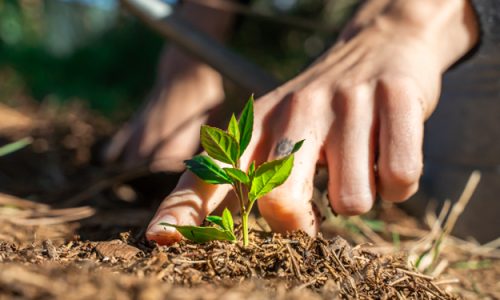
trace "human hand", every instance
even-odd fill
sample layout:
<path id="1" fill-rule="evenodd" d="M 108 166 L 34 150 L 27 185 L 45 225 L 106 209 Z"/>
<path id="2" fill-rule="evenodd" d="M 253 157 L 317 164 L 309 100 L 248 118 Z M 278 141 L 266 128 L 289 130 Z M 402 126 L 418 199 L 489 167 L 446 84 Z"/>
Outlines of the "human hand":
<path id="1" fill-rule="evenodd" d="M 371 208 L 377 192 L 386 200 L 398 202 L 407 199 L 417 190 L 422 167 L 423 124 L 437 105 L 442 73 L 474 44 L 474 38 L 464 38 L 458 31 L 468 32 L 459 26 L 448 27 L 460 17 L 455 16 L 447 23 L 433 29 L 436 33 L 429 33 L 429 28 L 415 24 L 415 19 L 408 19 L 389 11 L 356 29 L 356 33 L 341 41 L 305 72 L 257 101 L 255 107 L 254 136 L 242 160 L 242 168 L 254 160 L 258 163 L 287 154 L 294 141 L 305 139 L 304 147 L 295 156 L 295 166 L 289 179 L 258 202 L 260 212 L 274 230 L 280 232 L 301 229 L 312 235 L 318 231 L 318 221 L 310 201 L 313 191 L 313 179 L 317 165 L 327 165 L 329 174 L 328 193 L 332 208 L 337 213 L 348 215 L 362 214 Z M 230 187 L 207 185 L 186 171 L 173 193 L 164 200 L 148 228 L 147 238 L 166 245 L 181 238 L 179 234 L 156 224 L 163 222 L 186 225 L 199 223 L 222 202 Z M 455 40 L 447 41 L 442 36 L 447 29 Z M 458 14 L 470 16 L 458 9 Z M 448 46 L 454 46 L 449 52 L 445 51 Z"/>

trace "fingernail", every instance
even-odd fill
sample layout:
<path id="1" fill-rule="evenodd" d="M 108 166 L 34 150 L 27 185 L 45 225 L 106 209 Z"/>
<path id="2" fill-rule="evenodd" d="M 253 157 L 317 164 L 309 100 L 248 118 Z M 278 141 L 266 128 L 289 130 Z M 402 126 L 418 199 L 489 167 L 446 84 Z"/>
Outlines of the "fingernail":
<path id="1" fill-rule="evenodd" d="M 170 233 L 175 232 L 176 229 L 174 227 L 165 225 L 161 225 L 160 223 L 168 223 L 173 225 L 177 225 L 177 219 L 174 217 L 170 215 L 166 215 L 158 219 L 152 221 L 150 227 L 147 231 L 151 234 L 166 233 Z"/>

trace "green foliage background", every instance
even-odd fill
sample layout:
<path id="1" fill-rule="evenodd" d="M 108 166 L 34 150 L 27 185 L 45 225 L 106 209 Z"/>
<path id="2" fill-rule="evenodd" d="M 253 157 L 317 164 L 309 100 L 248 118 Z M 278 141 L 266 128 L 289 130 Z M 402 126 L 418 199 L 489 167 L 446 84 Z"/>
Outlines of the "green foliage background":
<path id="1" fill-rule="evenodd" d="M 107 5 L 86 5 L 70 1 L 54 0 L 39 1 L 35 0 L 0 0 L 0 101 L 15 104 L 21 95 L 40 101 L 50 100 L 62 103 L 78 100 L 114 119 L 124 119 L 137 108 L 146 95 L 154 80 L 157 60 L 164 43 L 162 39 L 131 17 L 120 12 L 114 1 L 96 1 Z M 299 72 L 334 39 L 335 34 L 313 32 L 250 17 L 239 17 L 233 37 L 228 43 L 231 48 L 267 69 L 284 81 Z M 330 1 L 308 0 L 297 0 L 292 8 L 285 12 L 276 11 L 271 2 L 261 0 L 250 3 L 254 8 L 264 11 L 272 11 L 279 17 L 279 13 L 318 20 L 331 27 L 338 28 L 352 12 L 357 1 L 352 0 Z"/>

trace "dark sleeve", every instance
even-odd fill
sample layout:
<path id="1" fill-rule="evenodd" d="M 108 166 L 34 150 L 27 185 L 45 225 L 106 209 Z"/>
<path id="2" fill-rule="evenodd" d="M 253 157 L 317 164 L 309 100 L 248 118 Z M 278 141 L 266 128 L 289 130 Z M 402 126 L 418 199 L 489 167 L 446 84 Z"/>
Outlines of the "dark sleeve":
<path id="1" fill-rule="evenodd" d="M 471 0 L 472 3 L 478 17 L 480 25 L 480 40 L 479 47 L 486 46 L 498 46 L 500 43 L 500 0 Z"/>
<path id="2" fill-rule="evenodd" d="M 480 36 L 478 44 L 463 57 L 454 64 L 451 68 L 452 69 L 467 62 L 472 63 L 470 62 L 476 60 L 481 56 L 491 56 L 500 49 L 500 0 L 469 0 L 472 4 L 479 22 L 480 30 Z"/>

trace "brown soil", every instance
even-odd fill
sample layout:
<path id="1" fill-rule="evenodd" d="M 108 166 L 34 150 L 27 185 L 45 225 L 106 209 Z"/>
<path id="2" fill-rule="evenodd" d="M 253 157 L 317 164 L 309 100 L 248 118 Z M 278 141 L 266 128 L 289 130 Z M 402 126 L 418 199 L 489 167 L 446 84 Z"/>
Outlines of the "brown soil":
<path id="1" fill-rule="evenodd" d="M 313 239 L 299 232 L 282 237 L 274 234 L 254 232 L 251 246 L 245 248 L 238 244 L 215 242 L 200 245 L 182 242 L 170 247 L 160 247 L 127 241 L 127 235 L 122 236 L 123 240 L 115 240 L 104 242 L 88 242 L 74 241 L 56 246 L 49 239 L 19 249 L 14 243 L 0 243 L 1 259 L 5 265 L 0 272 L 0 283 L 4 292 L 10 295 L 41 298 L 56 297 L 82 299 L 84 294 L 60 294 L 69 287 L 53 286 L 53 278 L 64 282 L 70 272 L 89 274 L 94 270 L 105 269 L 104 273 L 113 278 L 112 273 L 125 274 L 147 282 L 147 278 L 159 279 L 173 286 L 198 287 L 210 284 L 227 287 L 235 286 L 246 280 L 255 280 L 270 293 L 280 286 L 298 291 L 306 288 L 328 297 L 333 295 L 366 299 L 376 298 L 445 299 L 455 298 L 437 286 L 429 276 L 422 275 L 409 269 L 404 256 L 379 255 L 362 247 L 351 248 L 345 240 L 340 238 L 327 240 L 321 237 Z M 118 291 L 131 296 L 137 294 L 138 285 L 133 284 L 122 288 Z M 80 275 L 72 284 L 93 283 L 95 276 Z M 97 284 L 98 290 L 106 288 Z"/>
<path id="2" fill-rule="evenodd" d="M 62 108 L 47 106 L 24 106 L 17 109 L 20 114 L 7 107 L 0 106 L 0 135 L 6 140 L 14 140 L 28 135 L 34 137 L 34 145 L 0 160 L 0 299 L 87 299 L 91 298 L 122 299 L 327 299 L 338 298 L 381 299 L 438 299 L 471 298 L 498 299 L 500 266 L 498 252 L 481 247 L 471 242 L 449 239 L 445 241 L 442 256 L 445 267 L 425 276 L 410 265 L 407 254 L 428 232 L 424 226 L 395 207 L 381 205 L 370 216 L 382 221 L 385 229 L 378 231 L 360 219 L 328 219 L 323 226 L 325 237 L 311 238 L 300 232 L 282 236 L 263 231 L 252 231 L 250 247 L 244 248 L 238 243 L 213 242 L 201 245 L 183 242 L 170 247 L 159 247 L 144 240 L 143 230 L 158 203 L 176 181 L 176 175 L 163 174 L 152 177 L 143 164 L 126 168 L 119 166 L 102 166 L 93 161 L 95 145 L 112 133 L 113 126 L 79 105 Z M 259 220 L 252 228 L 267 228 Z"/>

